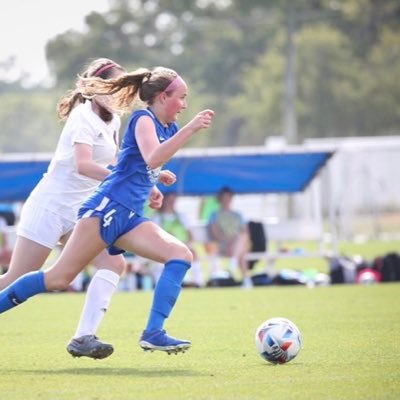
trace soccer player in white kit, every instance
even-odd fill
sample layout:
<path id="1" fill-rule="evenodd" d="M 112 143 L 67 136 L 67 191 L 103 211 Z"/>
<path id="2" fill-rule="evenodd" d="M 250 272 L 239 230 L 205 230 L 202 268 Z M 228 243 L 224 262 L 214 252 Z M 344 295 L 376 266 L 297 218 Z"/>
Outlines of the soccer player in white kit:
<path id="1" fill-rule="evenodd" d="M 8 271 L 0 277 L 0 290 L 6 287 L 22 275 L 41 268 L 52 251 L 59 243 L 64 245 L 71 234 L 77 219 L 78 210 L 84 200 L 93 193 L 100 182 L 109 175 L 110 171 L 107 167 L 115 162 L 118 149 L 119 128 L 121 124 L 119 116 L 113 111 L 112 96 L 94 96 L 86 99 L 82 94 L 82 79 L 78 77 L 75 89 L 65 94 L 58 104 L 58 113 L 60 118 L 66 121 L 55 152 L 47 171 L 32 192 L 23 207 L 17 230 L 17 237 Z M 113 352 L 113 345 L 101 342 L 96 336 L 96 332 L 102 320 L 125 267 L 123 255 L 109 255 L 105 249 L 91 263 L 98 269 L 89 284 L 85 303 L 77 329 L 67 348 L 68 352 L 74 356 L 85 356 L 93 358 L 105 358 Z M 116 78 L 126 70 L 110 59 L 100 58 L 91 62 L 82 74 L 82 78 L 93 77 L 104 79 Z M 171 184 L 174 178 L 167 171 L 163 176 Z"/>

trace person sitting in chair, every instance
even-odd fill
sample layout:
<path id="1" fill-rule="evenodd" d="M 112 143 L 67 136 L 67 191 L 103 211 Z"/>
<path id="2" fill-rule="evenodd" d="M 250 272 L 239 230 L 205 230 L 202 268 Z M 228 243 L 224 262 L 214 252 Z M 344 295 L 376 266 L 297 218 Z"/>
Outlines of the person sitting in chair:
<path id="1" fill-rule="evenodd" d="M 208 244 L 208 252 L 212 254 L 230 258 L 233 267 L 238 266 L 242 275 L 244 287 L 252 287 L 252 282 L 249 273 L 248 264 L 245 257 L 250 248 L 248 226 L 242 215 L 238 212 L 231 209 L 234 192 L 228 187 L 223 187 L 218 193 L 217 198 L 220 204 L 220 209 L 211 214 L 208 223 L 208 233 L 213 245 Z"/>

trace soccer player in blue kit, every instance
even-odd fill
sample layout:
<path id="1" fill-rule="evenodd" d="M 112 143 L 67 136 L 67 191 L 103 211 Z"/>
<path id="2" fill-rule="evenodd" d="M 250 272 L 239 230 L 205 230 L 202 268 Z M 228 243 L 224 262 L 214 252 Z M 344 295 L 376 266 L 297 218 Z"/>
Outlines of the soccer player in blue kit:
<path id="1" fill-rule="evenodd" d="M 186 245 L 143 216 L 144 203 L 151 197 L 158 179 L 162 166 L 197 132 L 210 126 L 214 115 L 212 110 L 202 110 L 187 124 L 179 130 L 176 122 L 178 114 L 187 107 L 186 99 L 188 90 L 186 83 L 174 70 L 162 67 L 157 67 L 152 70 L 142 69 L 123 74 L 116 79 L 102 80 L 94 77 L 85 79 L 85 89 L 89 94 L 112 95 L 119 109 L 128 109 L 138 98 L 148 106 L 133 112 L 129 120 L 123 139 L 117 163 L 112 172 L 98 187 L 95 193 L 84 202 L 79 211 L 79 218 L 71 237 L 55 264 L 47 270 L 28 273 L 0 292 L 0 314 L 42 292 L 65 290 L 75 277 L 100 251 L 107 248 L 110 254 L 118 254 L 128 251 L 165 265 L 154 292 L 153 301 L 146 327 L 138 343 L 145 350 L 161 350 L 169 353 L 185 351 L 191 346 L 191 342 L 169 336 L 163 328 L 166 319 L 170 314 L 180 293 L 183 279 L 192 262 L 192 253 Z"/>

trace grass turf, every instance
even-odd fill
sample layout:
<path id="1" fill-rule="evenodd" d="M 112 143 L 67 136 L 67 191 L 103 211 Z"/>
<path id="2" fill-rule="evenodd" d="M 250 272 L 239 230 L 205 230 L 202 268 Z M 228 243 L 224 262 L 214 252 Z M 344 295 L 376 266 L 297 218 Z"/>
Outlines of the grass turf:
<path id="1" fill-rule="evenodd" d="M 137 341 L 144 326 L 151 301 L 151 292 L 117 293 L 99 333 L 102 339 L 111 341 L 115 346 L 115 353 L 106 360 L 74 359 L 65 350 L 65 345 L 74 331 L 84 299 L 82 294 L 49 294 L 38 296 L 20 307 L 0 316 L 1 369 L 0 374 L 0 399 L 15 400 L 77 399 L 81 400 L 168 399 L 272 399 L 341 399 L 400 399 L 400 315 L 399 284 L 381 284 L 369 286 L 344 285 L 309 289 L 302 287 L 267 287 L 245 290 L 239 288 L 215 289 L 185 289 L 166 327 L 170 334 L 193 340 L 193 348 L 185 354 L 144 353 L 139 347 Z M 297 358 L 285 365 L 269 365 L 255 352 L 254 332 L 262 321 L 274 316 L 283 316 L 293 320 L 303 333 L 303 348 Z"/>

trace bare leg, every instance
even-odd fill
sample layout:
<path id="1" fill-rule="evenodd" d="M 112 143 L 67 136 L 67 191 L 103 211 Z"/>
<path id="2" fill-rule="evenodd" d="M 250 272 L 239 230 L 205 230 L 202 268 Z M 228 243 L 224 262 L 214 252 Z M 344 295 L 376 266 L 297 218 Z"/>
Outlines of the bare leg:
<path id="1" fill-rule="evenodd" d="M 152 222 L 148 221 L 141 224 L 137 227 L 119 238 L 116 242 L 116 246 L 124 249 L 140 256 L 157 262 L 164 263 L 171 259 L 180 259 L 192 262 L 193 258 L 193 254 L 187 246 Z"/>
<path id="2" fill-rule="evenodd" d="M 102 250 L 106 247 L 105 243 L 101 240 L 98 233 L 99 229 L 99 220 L 96 218 L 89 218 L 78 222 L 74 231 L 64 250 L 52 268 L 46 271 L 33 271 L 22 276 L 0 292 L 0 313 L 5 312 L 29 299 L 29 298 L 45 291 L 62 290 L 66 289 L 70 283 L 81 270 Z"/>
<path id="3" fill-rule="evenodd" d="M 61 290 L 65 290 L 72 281 L 101 251 L 105 249 L 107 245 L 101 238 L 99 234 L 99 219 L 95 217 L 81 219 L 78 221 L 71 236 L 62 252 L 60 256 L 53 266 L 45 272 L 45 285 L 48 291 Z"/>
<path id="4" fill-rule="evenodd" d="M 51 249 L 24 237 L 18 235 L 16 241 L 13 251 L 9 267 L 6 273 L 0 276 L 0 290 L 4 289 L 18 278 L 26 273 L 38 270 L 42 267 L 52 250 Z"/>
<path id="5" fill-rule="evenodd" d="M 171 312 L 179 295 L 184 277 L 193 259 L 193 255 L 189 248 L 183 243 L 164 231 L 152 222 L 145 222 L 130 232 L 120 238 L 116 243 L 116 245 L 131 251 L 136 254 L 150 259 L 165 264 L 164 268 L 158 281 L 154 292 L 152 305 L 146 328 L 143 333 L 140 340 L 140 346 L 145 350 L 158 350 L 175 353 L 187 350 L 191 345 L 190 341 L 178 339 L 168 336 L 163 328 L 164 322 Z"/>

